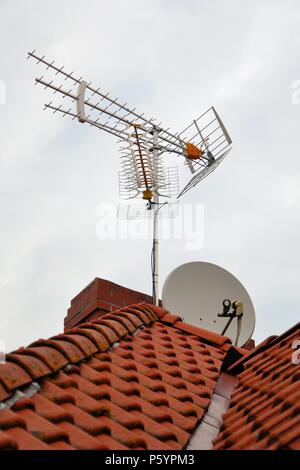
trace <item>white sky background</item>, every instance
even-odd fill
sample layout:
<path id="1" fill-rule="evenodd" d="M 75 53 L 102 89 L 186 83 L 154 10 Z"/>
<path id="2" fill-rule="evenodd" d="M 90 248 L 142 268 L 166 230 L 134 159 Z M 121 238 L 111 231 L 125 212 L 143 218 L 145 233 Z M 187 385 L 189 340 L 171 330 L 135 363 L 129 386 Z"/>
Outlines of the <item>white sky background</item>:
<path id="1" fill-rule="evenodd" d="M 45 101 L 43 91 L 32 85 L 39 72 L 32 61 L 26 61 L 26 52 L 34 49 L 108 90 L 178 131 L 213 104 L 224 119 L 234 142 L 234 149 L 218 170 L 183 198 L 182 202 L 204 203 L 205 207 L 205 245 L 201 251 L 187 251 L 184 240 L 162 242 L 160 262 L 161 282 L 177 265 L 194 260 L 203 260 L 219 264 L 239 278 L 251 295 L 257 314 L 255 338 L 258 342 L 272 334 L 278 334 L 299 321 L 299 247 L 300 168 L 299 147 L 300 105 L 292 104 L 293 82 L 300 78 L 300 1 L 254 1 L 134 0 L 41 2 L 14 0 L 0 3 L 1 80 L 6 83 L 6 103 L 0 106 L 1 139 L 0 156 L 0 339 L 6 342 L 8 351 L 42 337 L 48 337 L 62 331 L 64 318 L 71 299 L 97 275 L 134 289 L 150 293 L 150 241 L 100 241 L 96 234 L 98 205 L 102 203 L 116 203 L 118 198 L 117 175 L 119 164 L 118 146 L 112 137 L 89 127 L 41 111 Z"/>

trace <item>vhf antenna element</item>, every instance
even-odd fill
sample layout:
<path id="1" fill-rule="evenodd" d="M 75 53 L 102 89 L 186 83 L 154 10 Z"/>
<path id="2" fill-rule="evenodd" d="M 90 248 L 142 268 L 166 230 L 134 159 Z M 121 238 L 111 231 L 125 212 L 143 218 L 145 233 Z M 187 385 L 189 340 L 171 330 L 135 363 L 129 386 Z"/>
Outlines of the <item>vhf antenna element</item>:
<path id="1" fill-rule="evenodd" d="M 175 133 L 164 127 L 153 118 L 147 118 L 125 102 L 113 97 L 107 92 L 89 82 L 83 80 L 82 76 L 76 77 L 73 71 L 69 73 L 65 69 L 33 51 L 28 53 L 28 59 L 32 59 L 45 70 L 35 81 L 37 85 L 42 86 L 54 96 L 44 105 L 44 110 L 50 110 L 96 128 L 114 136 L 121 145 L 121 169 L 119 177 L 119 188 L 121 200 L 144 200 L 149 213 L 153 214 L 152 282 L 153 302 L 156 306 L 159 302 L 158 277 L 158 220 L 168 199 L 181 197 L 217 168 L 231 149 L 232 141 L 222 121 L 214 107 L 210 108 L 183 130 Z M 164 154 L 172 154 L 185 164 L 192 174 L 192 178 L 183 188 L 179 189 L 177 168 L 166 168 L 163 159 Z"/>

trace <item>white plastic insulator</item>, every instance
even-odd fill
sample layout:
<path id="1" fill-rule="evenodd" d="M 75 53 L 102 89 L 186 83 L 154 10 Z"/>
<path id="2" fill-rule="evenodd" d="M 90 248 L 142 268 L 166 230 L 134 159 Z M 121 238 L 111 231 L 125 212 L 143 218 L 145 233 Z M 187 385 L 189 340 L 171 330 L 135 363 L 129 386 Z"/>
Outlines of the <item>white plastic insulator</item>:
<path id="1" fill-rule="evenodd" d="M 84 102 L 85 104 L 85 93 L 87 86 L 87 82 L 83 81 L 82 80 L 79 84 L 77 96 L 77 114 L 79 122 L 84 123 L 86 120 Z"/>

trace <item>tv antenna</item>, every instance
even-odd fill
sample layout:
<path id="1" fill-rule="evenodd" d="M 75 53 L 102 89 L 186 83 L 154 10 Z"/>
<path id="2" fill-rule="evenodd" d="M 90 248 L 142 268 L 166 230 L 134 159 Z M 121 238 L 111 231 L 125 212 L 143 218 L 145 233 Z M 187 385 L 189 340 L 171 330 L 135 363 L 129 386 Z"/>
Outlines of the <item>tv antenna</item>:
<path id="1" fill-rule="evenodd" d="M 44 106 L 44 110 L 50 110 L 63 116 L 67 116 L 113 135 L 121 145 L 121 170 L 119 178 L 120 199 L 132 200 L 143 199 L 147 209 L 152 216 L 153 222 L 152 275 L 153 304 L 159 305 L 158 281 L 158 220 L 165 211 L 166 206 L 186 193 L 217 168 L 231 149 L 232 141 L 221 119 L 213 106 L 196 119 L 182 131 L 175 133 L 164 127 L 153 118 L 149 118 L 118 98 L 114 98 L 107 92 L 89 82 L 85 81 L 82 76 L 76 77 L 73 71 L 68 73 L 63 66 L 59 66 L 34 51 L 28 53 L 28 58 L 35 60 L 37 64 L 46 69 L 35 81 L 35 85 L 40 85 L 53 94 L 53 98 Z M 165 168 L 163 157 L 167 153 L 172 154 L 180 159 L 193 175 L 189 182 L 179 191 L 178 186 L 178 172 L 173 168 Z"/>

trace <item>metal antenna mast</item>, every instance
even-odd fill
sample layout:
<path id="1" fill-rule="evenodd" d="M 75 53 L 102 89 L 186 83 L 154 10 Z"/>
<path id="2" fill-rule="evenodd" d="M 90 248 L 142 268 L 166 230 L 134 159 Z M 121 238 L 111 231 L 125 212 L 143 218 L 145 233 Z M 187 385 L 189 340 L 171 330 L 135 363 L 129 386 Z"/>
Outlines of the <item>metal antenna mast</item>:
<path id="1" fill-rule="evenodd" d="M 153 299 L 153 303 L 158 306 L 159 302 L 159 284 L 158 261 L 158 257 L 159 253 L 158 249 L 159 241 L 159 235 L 158 224 L 159 220 L 158 216 L 159 206 L 159 193 L 155 189 L 153 199 L 154 207 L 153 230 L 153 264 L 152 269 Z M 158 176 L 158 132 L 156 128 L 153 131 L 153 153 L 154 171 Z"/>
<path id="2" fill-rule="evenodd" d="M 171 205 L 170 200 L 175 197 L 179 198 L 216 169 L 230 151 L 232 141 L 222 121 L 213 106 L 180 132 L 175 133 L 164 127 L 153 118 L 147 118 L 126 103 L 112 97 L 99 87 L 94 87 L 91 82 L 84 81 L 82 77 L 75 77 L 74 72 L 68 73 L 60 66 L 33 51 L 28 53 L 28 57 L 44 68 L 45 72 L 35 79 L 35 83 L 42 86 L 54 96 L 43 108 L 79 121 L 106 132 L 116 137 L 121 145 L 121 169 L 119 177 L 120 198 L 128 200 L 142 199 L 146 202 L 147 212 L 153 215 L 152 273 L 153 303 L 158 305 L 159 299 L 158 268 L 159 217 L 164 214 L 164 208 Z M 178 185 L 178 168 L 166 168 L 162 156 L 167 153 L 172 154 L 186 164 L 193 177 L 179 192 Z M 127 217 L 131 218 L 132 206 L 127 205 Z"/>

